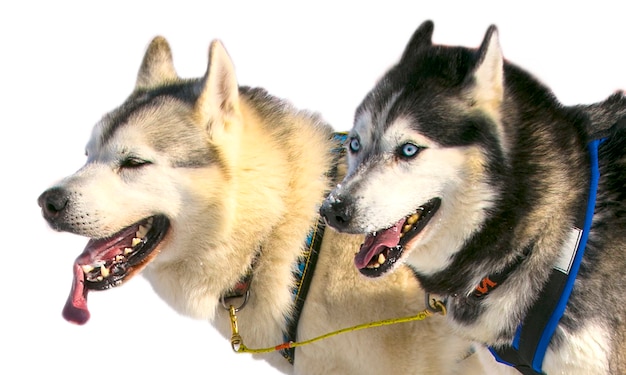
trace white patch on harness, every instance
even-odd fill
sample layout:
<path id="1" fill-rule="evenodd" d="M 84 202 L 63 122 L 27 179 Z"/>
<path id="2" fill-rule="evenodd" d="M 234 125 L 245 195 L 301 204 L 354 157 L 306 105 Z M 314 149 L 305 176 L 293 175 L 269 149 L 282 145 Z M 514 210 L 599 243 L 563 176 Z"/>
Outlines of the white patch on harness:
<path id="1" fill-rule="evenodd" d="M 570 270 L 578 248 L 583 231 L 578 228 L 572 228 L 561 249 L 561 253 L 553 268 L 567 275 L 569 274 Z"/>

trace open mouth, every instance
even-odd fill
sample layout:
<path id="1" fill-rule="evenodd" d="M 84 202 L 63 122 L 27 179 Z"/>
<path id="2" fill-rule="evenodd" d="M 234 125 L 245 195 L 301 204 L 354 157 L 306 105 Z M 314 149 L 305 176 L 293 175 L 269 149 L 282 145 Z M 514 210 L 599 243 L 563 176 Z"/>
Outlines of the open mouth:
<path id="1" fill-rule="evenodd" d="M 386 229 L 369 233 L 356 256 L 354 261 L 356 266 L 363 275 L 370 277 L 379 277 L 391 269 L 397 261 L 401 259 L 403 254 L 405 245 L 419 234 L 423 230 L 439 208 L 441 203 L 441 198 L 433 198 L 423 205 L 419 207 L 416 211 L 399 220 L 396 224 Z"/>
<path id="2" fill-rule="evenodd" d="M 107 238 L 89 240 L 83 252 L 76 260 L 74 264 L 74 278 L 71 291 L 62 314 L 66 320 L 78 324 L 85 324 L 89 318 L 89 312 L 87 306 L 87 295 L 89 290 L 105 290 L 120 285 L 142 269 L 156 254 L 155 250 L 165 236 L 169 228 L 170 222 L 165 216 L 157 215 L 142 220 Z"/>

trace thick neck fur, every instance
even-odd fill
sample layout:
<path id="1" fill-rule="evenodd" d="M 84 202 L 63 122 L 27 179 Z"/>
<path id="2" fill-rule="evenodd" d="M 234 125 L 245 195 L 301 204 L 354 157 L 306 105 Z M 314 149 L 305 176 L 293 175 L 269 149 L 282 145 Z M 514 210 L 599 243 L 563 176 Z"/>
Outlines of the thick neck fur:
<path id="1" fill-rule="evenodd" d="M 220 296 L 227 292 L 250 269 L 254 256 L 259 255 L 254 267 L 249 302 L 238 314 L 238 323 L 246 344 L 251 347 L 264 347 L 276 345 L 282 341 L 287 318 L 293 307 L 292 296 L 293 278 L 292 274 L 310 228 L 317 221 L 318 205 L 330 185 L 325 174 L 330 168 L 332 160 L 331 128 L 310 113 L 297 111 L 278 102 L 268 102 L 277 107 L 269 108 L 266 100 L 257 100 L 255 96 L 268 96 L 264 91 L 242 89 L 240 105 L 244 127 L 238 140 L 236 160 L 228 160 L 224 178 L 222 206 L 206 208 L 216 213 L 217 228 L 207 227 L 206 233 L 187 233 L 195 238 L 193 244 L 205 244 L 201 248 L 185 249 L 185 255 L 168 262 L 157 263 L 146 273 L 157 292 L 170 291 L 163 298 L 183 314 L 197 318 L 211 320 L 225 337 L 230 338 L 230 324 L 228 313 L 220 303 Z M 262 111 L 270 111 L 275 114 L 268 118 Z M 231 146 L 216 144 L 217 149 Z M 236 299 L 233 304 L 242 303 Z M 328 150 L 327 154 L 318 151 Z"/>
<path id="2" fill-rule="evenodd" d="M 276 118 L 276 123 L 264 124 L 259 128 L 246 130 L 242 138 L 241 149 L 237 167 L 233 168 L 233 196 L 237 199 L 232 237 L 227 240 L 239 239 L 241 248 L 251 257 L 258 251 L 262 252 L 255 266 L 252 284 L 250 306 L 243 310 L 239 321 L 242 329 L 253 329 L 255 320 L 261 318 L 273 320 L 282 328 L 271 333 L 273 340 L 280 333 L 292 306 L 292 273 L 308 232 L 317 219 L 317 207 L 329 185 L 324 175 L 330 169 L 331 147 L 328 128 L 310 126 L 308 115 L 302 113 L 288 118 Z M 247 123 L 259 123 L 262 117 L 256 112 L 263 109 L 243 106 L 243 115 Z M 265 303 L 263 296 L 271 294 L 276 298 L 277 293 L 275 289 L 278 284 L 283 288 L 282 299 L 275 299 L 274 304 Z M 320 154 L 315 150 L 328 150 L 330 154 Z M 266 212 L 260 212 L 256 207 L 267 207 Z M 311 171 L 310 175 L 302 175 L 301 170 Z M 310 168 L 312 164 L 319 168 Z M 241 276 L 245 270 L 240 270 Z"/>
<path id="3" fill-rule="evenodd" d="M 421 279 L 425 289 L 448 297 L 450 315 L 468 336 L 490 344 L 509 343 L 518 324 L 546 281 L 566 235 L 585 201 L 589 169 L 583 134 L 583 116 L 560 106 L 549 91 L 515 66 L 505 65 L 506 92 L 501 112 L 503 135 L 506 139 L 503 160 L 492 160 L 498 167 L 486 168 L 493 173 L 493 187 L 497 192 L 495 203 L 485 221 L 465 243 L 445 270 Z M 528 256 L 499 287 L 478 303 L 468 296 L 482 278 L 501 271 L 529 250 Z M 526 92 L 536 93 L 539 89 L 544 95 L 526 96 Z"/>

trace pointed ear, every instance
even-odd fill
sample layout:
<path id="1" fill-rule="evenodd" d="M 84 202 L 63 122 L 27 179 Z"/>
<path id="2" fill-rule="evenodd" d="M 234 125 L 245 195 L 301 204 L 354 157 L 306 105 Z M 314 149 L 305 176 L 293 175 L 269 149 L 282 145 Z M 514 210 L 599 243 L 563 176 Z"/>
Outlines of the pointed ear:
<path id="1" fill-rule="evenodd" d="M 491 109 L 498 109 L 503 99 L 504 91 L 504 62 L 498 36 L 497 28 L 492 24 L 487 31 L 484 39 L 477 53 L 477 61 L 473 73 L 473 77 L 474 83 L 472 99 L 481 105 L 486 105 Z"/>
<path id="2" fill-rule="evenodd" d="M 239 106 L 239 89 L 233 64 L 221 41 L 215 40 L 210 44 L 209 55 L 209 61 L 206 73 L 200 83 L 200 93 L 194 109 L 196 119 L 200 124 L 204 124 L 212 137 L 218 136 L 225 132 L 232 131 L 235 126 L 239 123 L 238 119 L 240 115 Z"/>
<path id="3" fill-rule="evenodd" d="M 434 28 L 434 24 L 432 20 L 428 20 L 423 22 L 413 34 L 404 51 L 400 61 L 404 61 L 410 58 L 415 52 L 420 50 L 425 47 L 428 47 L 432 46 L 432 36 Z"/>
<path id="4" fill-rule="evenodd" d="M 149 88 L 161 85 L 165 83 L 177 80 L 178 76 L 174 68 L 171 50 L 169 45 L 165 38 L 158 36 L 151 41 L 148 47 L 143 59 L 137 78 L 135 89 L 144 88 Z"/>

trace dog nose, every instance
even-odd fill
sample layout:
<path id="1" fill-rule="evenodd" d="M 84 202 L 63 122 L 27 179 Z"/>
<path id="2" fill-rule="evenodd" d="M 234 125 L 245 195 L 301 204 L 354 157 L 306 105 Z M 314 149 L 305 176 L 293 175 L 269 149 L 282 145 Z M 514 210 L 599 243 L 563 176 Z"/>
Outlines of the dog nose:
<path id="1" fill-rule="evenodd" d="M 65 209 L 68 203 L 68 196 L 64 189 L 57 187 L 55 187 L 47 190 L 39 196 L 38 200 L 38 204 L 42 210 L 42 214 L 46 220 L 51 221 L 58 217 Z"/>
<path id="2" fill-rule="evenodd" d="M 345 200 L 337 200 L 331 201 L 327 198 L 320 208 L 320 214 L 324 219 L 328 225 L 339 231 L 345 231 L 350 223 L 352 218 L 351 205 L 347 204 Z"/>

